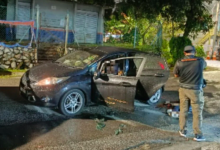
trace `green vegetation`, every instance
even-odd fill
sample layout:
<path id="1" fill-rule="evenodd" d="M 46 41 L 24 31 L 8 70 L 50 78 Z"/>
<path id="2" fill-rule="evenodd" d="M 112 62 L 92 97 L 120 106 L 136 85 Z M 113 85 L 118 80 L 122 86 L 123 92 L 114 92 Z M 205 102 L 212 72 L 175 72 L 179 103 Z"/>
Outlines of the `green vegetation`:
<path id="1" fill-rule="evenodd" d="M 192 45 L 192 43 L 190 39 L 185 37 L 172 37 L 170 41 L 169 40 L 170 53 L 172 57 L 172 62 L 169 62 L 171 66 L 173 66 L 177 60 L 183 57 L 184 55 L 183 51 L 185 46 L 190 45 Z"/>
<path id="2" fill-rule="evenodd" d="M 115 131 L 115 135 L 119 135 L 119 134 L 123 133 L 123 128 L 125 128 L 127 126 L 123 124 L 120 124 L 118 129 L 116 130 Z"/>
<path id="3" fill-rule="evenodd" d="M 12 77 L 19 77 L 21 76 L 13 75 L 0 75 L 0 79 L 8 79 Z"/>
<path id="4" fill-rule="evenodd" d="M 139 45 L 134 49 L 147 52 L 156 52 L 154 53 L 158 52 L 156 48 L 154 46 L 146 45 Z M 133 49 L 133 44 L 129 43 L 106 43 L 102 46 L 113 46 L 117 47 L 126 48 Z"/>
<path id="5" fill-rule="evenodd" d="M 176 29 L 181 29 L 184 33 L 183 35 L 187 37 L 188 35 L 195 36 L 198 32 L 202 31 L 206 32 L 213 27 L 212 17 L 206 8 L 205 3 L 208 5 L 213 1 L 211 0 L 171 0 L 145 0 L 147 1 L 141 0 L 124 0 L 120 3 L 116 4 L 113 0 L 106 1 L 100 0 L 77 0 L 78 3 L 83 3 L 87 4 L 105 6 L 109 6 L 109 10 L 106 10 L 105 15 L 106 19 L 110 19 L 112 12 L 112 7 L 117 20 L 121 13 L 122 12 L 128 15 L 132 11 L 134 16 L 135 20 L 142 19 L 144 18 L 149 20 L 153 20 L 159 16 L 161 16 L 165 20 L 169 22 L 177 23 Z"/>
<path id="6" fill-rule="evenodd" d="M 0 6 L 7 6 L 7 0 L 1 0 L 0 2 Z"/>
<path id="7" fill-rule="evenodd" d="M 104 117 L 103 119 L 100 119 L 96 118 L 95 120 L 96 124 L 96 128 L 97 130 L 101 130 L 106 126 Z"/>
<path id="8" fill-rule="evenodd" d="M 26 72 L 28 70 L 26 69 L 21 70 L 19 69 L 6 69 L 8 70 L 4 70 L 2 71 L 15 72 Z M 1 73 L 1 69 L 0 71 Z"/>
<path id="9" fill-rule="evenodd" d="M 0 69 L 0 78 L 4 78 L 15 77 L 21 76 L 23 73 L 27 71 L 28 70 L 23 70 L 13 69 L 15 70 L 11 69 Z"/>
<path id="10" fill-rule="evenodd" d="M 202 46 L 197 46 L 196 49 L 196 56 L 201 57 L 206 57 L 206 55 Z"/>
<path id="11" fill-rule="evenodd" d="M 175 65 L 176 60 L 183 56 L 183 50 L 186 45 L 191 45 L 191 40 L 190 42 L 189 37 L 194 38 L 200 32 L 206 32 L 210 30 L 213 26 L 212 17 L 209 13 L 205 6 L 206 3 L 208 5 L 213 1 L 209 0 L 185 0 L 179 1 L 149 0 L 145 1 L 141 0 L 127 0 L 117 4 L 113 2 L 107 1 L 109 2 L 98 0 L 90 0 L 89 3 L 91 4 L 95 3 L 100 5 L 111 6 L 118 9 L 114 9 L 113 13 L 110 12 L 113 10 L 106 11 L 105 16 L 105 33 L 121 35 L 119 39 L 115 39 L 110 36 L 105 45 L 109 45 L 113 44 L 115 46 L 133 48 L 131 47 L 135 45 L 138 50 L 158 52 L 162 54 L 166 59 L 171 66 Z M 197 52 L 197 56 L 205 57 L 202 47 L 196 47 Z M 84 2 L 84 0 L 78 0 Z M 135 34 L 136 36 L 136 42 L 135 39 Z M 163 38 L 163 43 L 161 42 Z"/>
<path id="12" fill-rule="evenodd" d="M 220 69 L 215 67 L 211 67 L 208 66 L 203 70 L 208 71 L 219 71 Z"/>

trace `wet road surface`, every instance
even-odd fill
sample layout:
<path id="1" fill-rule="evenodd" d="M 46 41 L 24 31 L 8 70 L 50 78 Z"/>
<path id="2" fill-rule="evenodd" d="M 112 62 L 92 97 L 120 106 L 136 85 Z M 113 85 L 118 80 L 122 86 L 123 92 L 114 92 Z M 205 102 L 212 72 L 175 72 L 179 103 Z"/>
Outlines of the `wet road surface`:
<path id="1" fill-rule="evenodd" d="M 95 106 L 86 108 L 82 115 L 72 118 L 65 117 L 56 110 L 32 105 L 24 103 L 23 99 L 19 94 L 18 87 L 0 87 L 0 149 L 119 149 L 125 149 L 137 145 L 150 147 L 152 149 L 157 149 L 175 146 L 175 143 L 185 142 L 187 139 L 180 138 L 176 132 L 178 129 L 178 119 L 172 118 L 166 115 L 164 108 L 157 108 L 138 102 L 135 103 L 136 107 L 135 112 L 119 112 L 103 106 Z M 219 142 L 220 136 L 219 109 L 219 105 L 218 101 L 220 96 L 219 91 L 219 84 L 210 84 L 205 90 L 205 97 L 207 101 L 204 116 L 204 127 L 207 140 L 213 142 Z M 178 85 L 175 79 L 170 78 L 167 84 L 165 93 L 163 94 L 162 101 L 174 101 L 178 100 Z M 95 118 L 104 118 L 106 126 L 102 131 L 97 130 L 96 127 Z M 125 124 L 126 128 L 123 129 L 123 133 L 118 136 L 114 135 L 120 124 Z M 190 123 L 193 117 L 190 114 L 189 121 Z M 164 132 L 164 130 L 170 131 L 172 132 Z M 191 132 L 190 137 L 194 136 Z M 191 124 L 188 125 L 191 129 Z"/>

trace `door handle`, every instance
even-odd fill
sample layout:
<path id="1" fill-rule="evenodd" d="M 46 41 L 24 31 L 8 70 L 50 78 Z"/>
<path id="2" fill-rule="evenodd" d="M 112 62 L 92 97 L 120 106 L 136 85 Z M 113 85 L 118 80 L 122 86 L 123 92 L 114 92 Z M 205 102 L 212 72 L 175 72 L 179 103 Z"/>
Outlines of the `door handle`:
<path id="1" fill-rule="evenodd" d="M 120 83 L 119 84 L 119 85 L 124 86 L 130 86 L 131 84 L 127 82 L 122 82 Z"/>
<path id="2" fill-rule="evenodd" d="M 153 76 L 158 77 L 164 77 L 164 74 L 158 73 L 157 73 Z"/>

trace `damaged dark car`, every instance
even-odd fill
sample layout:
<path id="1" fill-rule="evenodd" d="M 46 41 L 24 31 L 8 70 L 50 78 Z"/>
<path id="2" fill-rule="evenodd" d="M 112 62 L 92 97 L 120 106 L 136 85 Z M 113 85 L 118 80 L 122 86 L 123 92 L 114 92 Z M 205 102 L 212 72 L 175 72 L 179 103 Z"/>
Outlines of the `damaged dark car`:
<path id="1" fill-rule="evenodd" d="M 67 116 L 74 116 L 80 113 L 84 107 L 93 104 L 105 104 L 105 105 L 122 109 L 134 110 L 134 100 L 136 99 L 151 105 L 157 104 L 164 89 L 165 82 L 168 80 L 169 74 L 169 69 L 165 60 L 158 55 L 150 54 L 136 50 L 112 47 L 99 47 L 89 50 L 78 50 L 66 55 L 55 61 L 42 64 L 34 67 L 26 72 L 21 79 L 20 84 L 20 92 L 27 100 L 35 104 L 54 107 L 58 107 L 63 114 Z"/>

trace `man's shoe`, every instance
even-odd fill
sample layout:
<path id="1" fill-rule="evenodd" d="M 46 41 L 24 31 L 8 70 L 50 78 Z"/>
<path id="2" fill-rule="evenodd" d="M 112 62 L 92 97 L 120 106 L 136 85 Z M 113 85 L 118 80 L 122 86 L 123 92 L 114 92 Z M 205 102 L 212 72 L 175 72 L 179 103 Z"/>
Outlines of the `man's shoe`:
<path id="1" fill-rule="evenodd" d="M 179 132 L 180 136 L 185 137 L 186 137 L 187 131 L 185 130 L 181 131 L 181 129 Z"/>
<path id="2" fill-rule="evenodd" d="M 198 142 L 202 142 L 206 140 L 202 135 L 195 135 L 194 139 L 192 139 Z"/>

